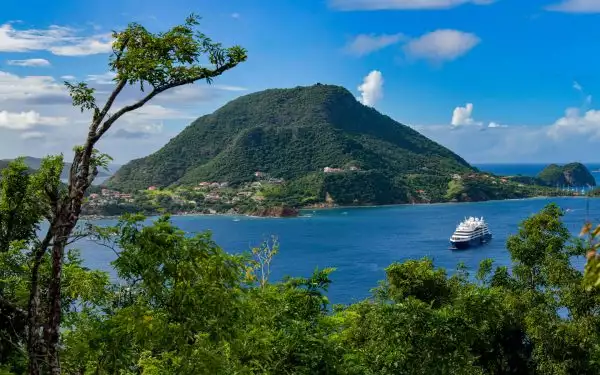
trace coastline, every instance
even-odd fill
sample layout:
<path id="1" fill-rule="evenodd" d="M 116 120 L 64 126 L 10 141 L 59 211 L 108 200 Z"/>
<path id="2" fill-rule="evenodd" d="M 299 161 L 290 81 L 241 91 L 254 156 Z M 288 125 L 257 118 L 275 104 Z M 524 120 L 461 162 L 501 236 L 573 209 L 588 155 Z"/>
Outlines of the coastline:
<path id="1" fill-rule="evenodd" d="M 572 196 L 566 195 L 564 196 L 538 196 L 522 198 L 492 199 L 491 200 L 467 202 L 450 202 L 420 203 L 404 203 L 376 205 L 338 205 L 315 207 L 310 207 L 298 208 L 298 215 L 292 217 L 270 216 L 260 216 L 248 214 L 220 213 L 198 213 L 192 212 L 170 213 L 169 216 L 180 217 L 184 217 L 188 216 L 193 217 L 214 216 L 233 217 L 242 217 L 268 219 L 290 219 L 303 217 L 302 212 L 313 211 L 319 211 L 339 209 L 380 208 L 392 207 L 415 206 L 442 205 L 465 204 L 492 202 L 515 201 L 540 199 L 559 198 L 581 199 L 585 198 L 592 199 L 600 198 L 591 196 Z M 98 215 L 82 215 L 79 219 L 86 220 L 111 220 L 118 219 L 121 215 L 106 216 Z M 150 218 L 162 216 L 159 214 L 146 216 Z"/>

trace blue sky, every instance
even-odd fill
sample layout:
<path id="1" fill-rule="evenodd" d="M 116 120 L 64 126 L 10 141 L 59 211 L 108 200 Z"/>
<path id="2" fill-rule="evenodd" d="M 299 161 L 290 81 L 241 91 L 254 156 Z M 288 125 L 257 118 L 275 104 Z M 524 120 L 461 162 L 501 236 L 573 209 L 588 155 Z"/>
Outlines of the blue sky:
<path id="1" fill-rule="evenodd" d="M 240 44 L 248 49 L 248 61 L 214 81 L 213 87 L 199 84 L 166 95 L 135 115 L 124 118 L 101 146 L 119 162 L 147 155 L 162 146 L 194 118 L 209 113 L 235 97 L 267 88 L 327 83 L 343 85 L 365 103 L 452 149 L 471 162 L 537 162 L 600 161 L 595 151 L 600 147 L 600 111 L 596 111 L 595 96 L 600 94 L 600 51 L 597 47 L 600 34 L 600 0 L 304 0 L 157 1 L 153 0 L 28 1 L 25 8 L 22 1 L 5 0 L 0 18 L 0 159 L 25 154 L 37 156 L 69 150 L 83 139 L 87 117 L 71 109 L 61 84 L 64 79 L 88 81 L 104 93 L 111 83 L 106 64 L 110 47 L 110 31 L 135 20 L 153 31 L 165 30 L 193 11 L 203 17 L 201 31 L 226 45 Z"/>

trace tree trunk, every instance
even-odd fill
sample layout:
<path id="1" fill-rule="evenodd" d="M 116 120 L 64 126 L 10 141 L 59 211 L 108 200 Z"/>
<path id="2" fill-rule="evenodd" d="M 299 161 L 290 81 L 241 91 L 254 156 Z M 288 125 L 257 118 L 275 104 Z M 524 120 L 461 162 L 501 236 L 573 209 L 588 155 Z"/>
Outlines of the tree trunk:
<path id="1" fill-rule="evenodd" d="M 28 340 L 29 372 L 30 375 L 41 375 L 41 370 L 40 360 L 42 362 L 44 355 L 44 347 L 42 339 L 42 330 L 40 322 L 40 314 L 39 271 L 43 258 L 51 239 L 52 229 L 54 223 L 51 223 L 45 238 L 34 251 L 34 258 L 31 273 L 31 280 L 30 293 L 27 318 L 28 324 Z"/>
<path id="2" fill-rule="evenodd" d="M 58 220 L 52 242 L 52 250 L 51 254 L 52 268 L 49 288 L 48 293 L 48 318 L 45 333 L 45 337 L 47 348 L 47 357 L 51 375 L 61 375 L 61 370 L 59 352 L 59 347 L 61 315 L 61 285 L 63 260 L 65 248 L 69 237 L 77 222 L 71 215 L 68 209 L 63 209 Z"/>
<path id="3" fill-rule="evenodd" d="M 41 336 L 39 320 L 39 308 L 40 304 L 39 287 L 39 269 L 43 256 L 43 252 L 38 251 L 32 268 L 31 283 L 28 314 L 28 344 L 29 366 L 29 375 L 40 375 L 41 373 L 40 361 L 43 355 L 41 351 L 43 344 L 41 341 Z"/>

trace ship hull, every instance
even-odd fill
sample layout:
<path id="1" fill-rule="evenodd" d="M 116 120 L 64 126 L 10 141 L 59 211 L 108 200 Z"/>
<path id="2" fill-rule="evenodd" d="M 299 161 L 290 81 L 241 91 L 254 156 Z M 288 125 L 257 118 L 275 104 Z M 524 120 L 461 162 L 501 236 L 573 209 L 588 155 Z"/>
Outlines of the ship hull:
<path id="1" fill-rule="evenodd" d="M 451 244 L 453 248 L 458 249 L 466 249 L 479 246 L 488 242 L 492 239 L 492 235 L 491 234 L 487 234 L 474 238 L 473 238 L 468 241 L 450 241 Z"/>

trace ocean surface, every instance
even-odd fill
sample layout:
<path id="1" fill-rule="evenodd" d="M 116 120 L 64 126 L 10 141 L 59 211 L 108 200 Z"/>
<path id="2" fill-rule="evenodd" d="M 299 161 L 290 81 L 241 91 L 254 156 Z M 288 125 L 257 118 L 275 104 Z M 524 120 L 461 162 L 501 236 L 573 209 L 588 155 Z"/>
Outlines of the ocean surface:
<path id="1" fill-rule="evenodd" d="M 574 235 L 578 234 L 587 217 L 595 222 L 600 222 L 600 199 L 575 198 L 533 199 L 468 203 L 392 206 L 387 207 L 349 208 L 307 211 L 300 218 L 258 218 L 223 216 L 185 216 L 173 217 L 173 222 L 187 232 L 211 231 L 217 243 L 229 252 L 244 252 L 273 235 L 278 237 L 280 244 L 280 253 L 276 255 L 272 267 L 272 279 L 279 279 L 284 276 L 309 276 L 315 268 L 335 267 L 328 296 L 332 303 L 349 303 L 368 297 L 372 288 L 385 277 L 385 268 L 393 262 L 431 257 L 436 266 L 446 268 L 451 274 L 462 261 L 474 275 L 481 260 L 491 257 L 496 265 L 510 265 L 510 258 L 505 246 L 507 236 L 517 233 L 519 222 L 542 209 L 547 203 L 554 202 L 568 211 L 563 219 Z M 465 250 L 450 250 L 448 241 L 458 222 L 467 216 L 482 216 L 488 221 L 494 237 L 491 242 L 481 247 Z M 79 241 L 78 245 L 88 266 L 111 271 L 109 264 L 115 257 L 112 251 L 88 241 Z M 578 267 L 583 267 L 584 259 L 575 260 Z M 112 224 L 111 219 L 99 223 Z"/>

